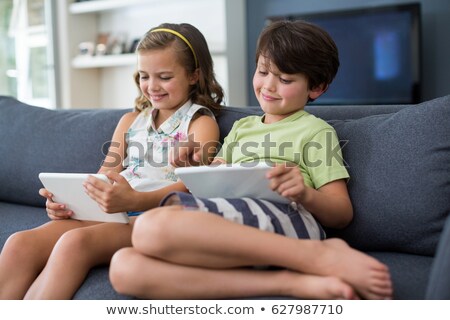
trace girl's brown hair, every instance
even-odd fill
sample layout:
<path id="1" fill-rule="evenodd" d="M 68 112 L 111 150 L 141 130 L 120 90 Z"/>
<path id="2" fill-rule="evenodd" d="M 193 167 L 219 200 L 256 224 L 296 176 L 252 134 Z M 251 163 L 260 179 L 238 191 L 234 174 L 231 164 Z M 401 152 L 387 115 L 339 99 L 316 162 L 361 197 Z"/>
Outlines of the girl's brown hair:
<path id="1" fill-rule="evenodd" d="M 256 63 L 261 55 L 274 64 L 282 73 L 291 74 L 302 73 L 307 77 L 309 90 L 324 84 L 326 89 L 334 78 L 339 67 L 338 49 L 335 43 L 329 34 L 324 30 L 318 26 L 301 20 L 293 21 L 284 20 L 273 22 L 264 29 L 258 40 L 256 55 Z"/>
<path id="2" fill-rule="evenodd" d="M 143 51 L 157 49 L 163 49 L 173 45 L 178 57 L 180 64 L 184 66 L 188 74 L 194 73 L 196 69 L 199 69 L 199 80 L 191 89 L 189 95 L 189 99 L 194 103 L 205 106 L 217 114 L 220 109 L 224 94 L 222 88 L 215 78 L 213 67 L 213 61 L 206 41 L 202 33 L 195 27 L 187 23 L 177 24 L 164 23 L 154 28 L 150 29 L 139 43 L 136 49 L 136 53 Z M 152 106 L 149 100 L 141 93 L 139 85 L 139 73 L 135 71 L 134 79 L 140 94 L 135 100 L 135 109 L 139 111 Z M 153 30 L 162 28 L 170 29 L 182 35 L 188 41 L 192 48 L 180 37 L 172 33 L 163 31 L 153 32 Z"/>

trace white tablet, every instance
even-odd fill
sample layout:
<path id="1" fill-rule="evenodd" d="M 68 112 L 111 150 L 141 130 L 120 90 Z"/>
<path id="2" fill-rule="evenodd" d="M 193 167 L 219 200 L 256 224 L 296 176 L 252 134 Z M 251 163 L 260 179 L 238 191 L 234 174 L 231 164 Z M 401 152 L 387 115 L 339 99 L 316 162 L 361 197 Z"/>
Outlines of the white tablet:
<path id="1" fill-rule="evenodd" d="M 104 181 L 109 182 L 109 179 L 103 174 L 66 173 L 65 173 L 40 173 L 39 177 L 45 188 L 54 195 L 53 200 L 58 203 L 65 204 L 69 210 L 73 211 L 72 219 L 97 221 L 104 222 L 112 222 L 129 223 L 129 216 L 124 212 L 111 214 L 105 213 L 94 200 L 89 197 L 84 191 L 83 182 L 91 175 Z"/>
<path id="2" fill-rule="evenodd" d="M 194 196 L 206 198 L 239 198 L 248 197 L 269 200 L 284 203 L 290 203 L 290 201 L 276 192 L 270 189 L 269 181 L 266 177 L 266 173 L 273 167 L 263 163 L 259 164 L 223 164 L 216 166 L 204 166 L 176 168 L 175 173 L 183 182 L 185 185 Z"/>

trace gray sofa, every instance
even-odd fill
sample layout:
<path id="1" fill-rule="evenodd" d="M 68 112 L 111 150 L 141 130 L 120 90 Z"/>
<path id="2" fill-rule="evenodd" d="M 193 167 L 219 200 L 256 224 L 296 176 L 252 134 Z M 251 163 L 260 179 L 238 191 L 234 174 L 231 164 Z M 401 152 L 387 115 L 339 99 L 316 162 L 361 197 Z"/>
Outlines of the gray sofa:
<path id="1" fill-rule="evenodd" d="M 343 238 L 352 246 L 378 258 L 390 267 L 394 285 L 394 295 L 396 299 L 450 299 L 450 160 L 450 95 L 417 105 L 374 106 L 308 106 L 307 110 L 330 122 L 335 128 L 342 143 L 343 152 L 351 177 L 348 186 L 354 207 L 355 215 L 353 222 L 344 230 L 327 230 L 329 236 Z M 108 146 L 108 142 L 119 119 L 126 110 L 50 110 L 27 105 L 9 97 L 0 97 L 0 236 L 0 249 L 11 233 L 40 225 L 48 220 L 44 208 L 44 200 L 37 194 L 41 185 L 38 179 L 39 172 L 97 172 Z M 75 299 L 123 299 L 132 298 L 117 294 L 109 284 L 107 267 L 98 267 L 91 271 L 84 284 L 75 295 Z M 261 112 L 256 108 L 236 108 L 228 107 L 218 116 L 222 138 L 231 127 L 233 121 L 246 115 Z"/>

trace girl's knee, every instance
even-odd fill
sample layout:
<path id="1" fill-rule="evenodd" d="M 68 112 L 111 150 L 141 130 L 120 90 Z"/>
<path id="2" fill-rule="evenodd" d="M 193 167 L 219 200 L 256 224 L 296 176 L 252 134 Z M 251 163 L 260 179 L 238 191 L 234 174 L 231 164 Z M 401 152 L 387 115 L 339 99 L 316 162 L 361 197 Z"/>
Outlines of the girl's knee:
<path id="1" fill-rule="evenodd" d="M 90 232 L 86 231 L 82 228 L 77 229 L 69 230 L 62 235 L 56 244 L 53 252 L 60 257 L 68 258 L 73 257 L 81 257 L 86 250 L 92 246 L 94 241 Z"/>
<path id="2" fill-rule="evenodd" d="M 173 193 L 169 195 L 168 195 L 166 199 L 165 199 L 163 204 L 161 205 L 166 206 L 181 205 L 181 200 L 177 193 Z"/>
<path id="3" fill-rule="evenodd" d="M 34 244 L 34 238 L 31 232 L 27 230 L 28 231 L 20 231 L 10 235 L 6 242 L 2 251 L 2 255 L 10 255 L 18 258 L 22 256 L 29 256 L 30 251 L 36 251 Z"/>

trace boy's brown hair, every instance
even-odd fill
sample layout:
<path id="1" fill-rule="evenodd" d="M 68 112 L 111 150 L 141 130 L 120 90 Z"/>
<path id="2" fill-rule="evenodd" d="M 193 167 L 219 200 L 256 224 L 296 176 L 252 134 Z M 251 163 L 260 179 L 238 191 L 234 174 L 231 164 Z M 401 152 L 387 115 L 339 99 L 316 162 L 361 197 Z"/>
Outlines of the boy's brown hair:
<path id="1" fill-rule="evenodd" d="M 326 89 L 334 78 L 339 67 L 339 63 L 338 50 L 336 44 L 328 33 L 317 25 L 300 20 L 294 21 L 283 20 L 274 22 L 267 26 L 262 32 L 258 40 L 256 54 L 256 62 L 258 62 L 259 56 L 263 56 L 276 66 L 282 73 L 291 74 L 301 73 L 307 77 L 309 90 L 324 84 Z"/>

